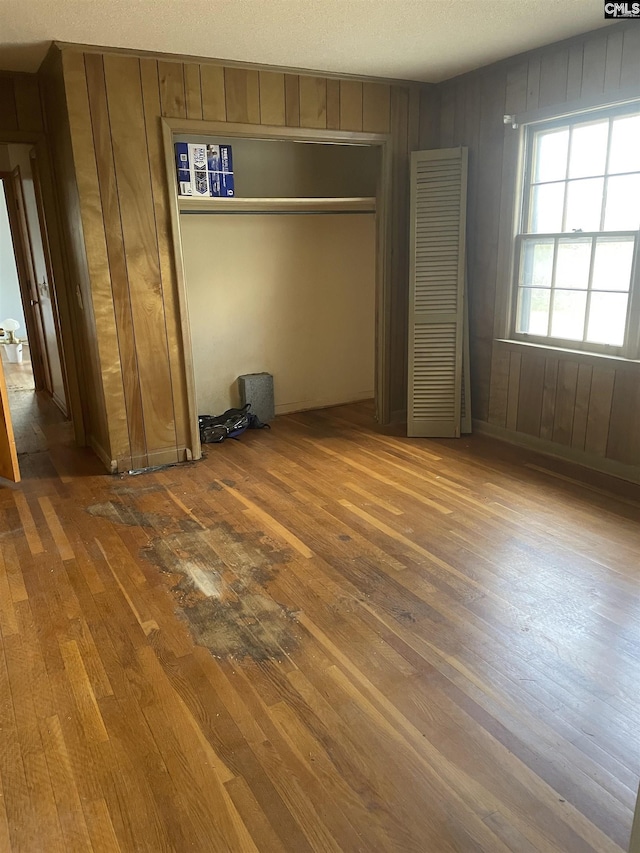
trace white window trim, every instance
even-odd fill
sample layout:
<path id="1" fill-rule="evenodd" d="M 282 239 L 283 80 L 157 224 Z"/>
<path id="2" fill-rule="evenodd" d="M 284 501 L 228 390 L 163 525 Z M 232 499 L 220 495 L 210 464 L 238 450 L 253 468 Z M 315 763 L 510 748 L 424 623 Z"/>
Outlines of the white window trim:
<path id="1" fill-rule="evenodd" d="M 522 216 L 526 147 L 526 130 L 535 125 L 570 119 L 579 114 L 586 115 L 591 112 L 613 111 L 640 104 L 637 88 L 621 93 L 620 99 L 613 102 L 605 100 L 600 95 L 592 99 L 543 108 L 519 115 L 505 116 L 505 140 L 503 149 L 496 291 L 493 338 L 498 342 L 538 349 L 542 352 L 576 353 L 586 360 L 593 358 L 595 363 L 607 358 L 614 362 L 627 362 L 640 365 L 640 236 L 639 234 L 632 280 L 628 323 L 634 332 L 628 336 L 626 347 L 601 346 L 594 344 L 515 333 L 516 289 L 515 274 L 518 257 L 517 244 Z"/>

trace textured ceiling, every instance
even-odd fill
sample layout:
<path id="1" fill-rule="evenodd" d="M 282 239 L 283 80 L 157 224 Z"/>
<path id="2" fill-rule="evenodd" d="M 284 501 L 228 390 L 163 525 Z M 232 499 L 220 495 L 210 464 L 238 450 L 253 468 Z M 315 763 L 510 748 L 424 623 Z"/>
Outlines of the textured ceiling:
<path id="1" fill-rule="evenodd" d="M 0 69 L 35 71 L 52 40 L 190 55 L 331 72 L 436 82 L 522 51 L 603 26 L 603 0 L 101 0 L 0 0 Z"/>

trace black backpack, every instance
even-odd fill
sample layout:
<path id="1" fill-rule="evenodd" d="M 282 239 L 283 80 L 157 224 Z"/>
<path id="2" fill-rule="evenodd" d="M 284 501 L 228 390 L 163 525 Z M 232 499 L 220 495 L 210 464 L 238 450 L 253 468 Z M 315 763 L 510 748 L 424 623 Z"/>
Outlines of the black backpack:
<path id="1" fill-rule="evenodd" d="M 219 416 L 205 415 L 200 415 L 198 419 L 201 443 L 213 443 L 220 442 L 228 438 L 236 439 L 247 429 L 270 429 L 269 425 L 260 421 L 258 417 L 249 411 L 251 404 L 247 404 L 241 408 L 229 409 Z"/>

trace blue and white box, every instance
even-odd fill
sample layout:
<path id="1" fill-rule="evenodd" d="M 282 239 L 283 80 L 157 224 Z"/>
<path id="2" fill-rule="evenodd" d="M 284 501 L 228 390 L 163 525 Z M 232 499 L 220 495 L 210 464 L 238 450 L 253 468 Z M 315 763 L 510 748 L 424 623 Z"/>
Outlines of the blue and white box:
<path id="1" fill-rule="evenodd" d="M 188 144 L 179 142 L 175 144 L 175 152 L 179 195 L 184 196 L 192 196 L 192 191 L 191 173 L 189 166 L 189 161 Z"/>
<path id="2" fill-rule="evenodd" d="M 181 196 L 204 197 L 234 197 L 234 177 L 231 145 L 209 145 L 198 143 L 190 143 L 176 142 L 175 152 L 179 193 Z"/>
<path id="3" fill-rule="evenodd" d="M 209 188 L 209 183 L 207 173 L 207 147 L 205 144 L 189 143 L 188 148 L 190 169 L 192 173 L 192 195 L 195 197 L 207 197 L 210 195 Z"/>
<path id="4" fill-rule="evenodd" d="M 231 146 L 224 145 L 211 144 L 207 146 L 207 165 L 209 173 L 209 182 L 210 192 L 213 197 L 234 197 L 234 182 L 232 152 Z"/>

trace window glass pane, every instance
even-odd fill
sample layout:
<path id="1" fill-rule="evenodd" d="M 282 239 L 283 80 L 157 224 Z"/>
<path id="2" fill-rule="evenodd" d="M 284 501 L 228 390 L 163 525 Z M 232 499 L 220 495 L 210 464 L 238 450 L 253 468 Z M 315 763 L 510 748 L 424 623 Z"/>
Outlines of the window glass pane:
<path id="1" fill-rule="evenodd" d="M 609 122 L 607 120 L 594 123 L 575 126 L 573 130 L 569 163 L 569 178 L 585 177 L 604 174 L 605 170 Z"/>
<path id="2" fill-rule="evenodd" d="M 553 183 L 534 186 L 532 190 L 530 225 L 529 233 L 546 233 L 557 232 L 561 230 L 565 183 Z"/>
<path id="3" fill-rule="evenodd" d="M 622 118 L 614 119 L 613 123 L 608 168 L 609 173 L 640 171 L 640 115 L 635 115 Z"/>
<path id="4" fill-rule="evenodd" d="M 569 132 L 568 128 L 536 134 L 534 153 L 534 182 L 541 182 L 561 180 L 566 177 Z"/>
<path id="5" fill-rule="evenodd" d="M 518 332 L 541 336 L 548 336 L 548 319 L 550 299 L 550 290 L 540 289 L 520 288 L 519 295 L 517 328 Z"/>
<path id="6" fill-rule="evenodd" d="M 582 340 L 583 336 L 586 305 L 586 291 L 555 290 L 553 300 L 551 331 L 553 337 L 571 340 Z"/>
<path id="7" fill-rule="evenodd" d="M 629 290 L 634 247 L 634 239 L 624 240 L 620 238 L 598 238 L 596 246 L 592 286 L 594 290 Z"/>
<path id="8" fill-rule="evenodd" d="M 555 286 L 558 288 L 587 289 L 588 285 L 592 242 L 590 238 L 582 239 L 559 240 L 556 268 Z"/>
<path id="9" fill-rule="evenodd" d="M 604 230 L 638 230 L 640 226 L 640 175 L 627 175 L 625 176 L 613 177 L 608 179 L 607 194 L 605 213 Z"/>
<path id="10" fill-rule="evenodd" d="M 619 346 L 623 346 L 627 311 L 628 294 L 615 293 L 602 293 L 594 292 L 591 296 L 587 336 L 589 342 Z"/>
<path id="11" fill-rule="evenodd" d="M 554 241 L 550 240 L 531 241 L 526 239 L 522 246 L 520 277 L 520 284 L 541 287 L 551 287 L 553 261 Z"/>
<path id="12" fill-rule="evenodd" d="M 604 179 L 597 178 L 570 182 L 567 187 L 567 207 L 565 231 L 600 231 L 601 210 Z"/>

